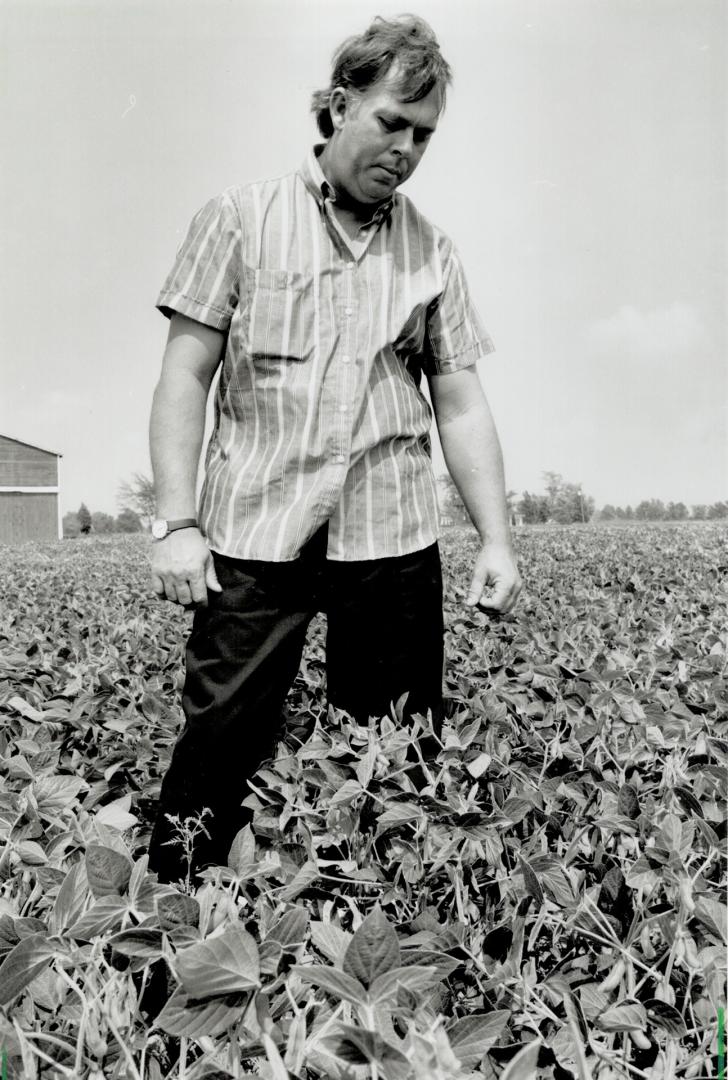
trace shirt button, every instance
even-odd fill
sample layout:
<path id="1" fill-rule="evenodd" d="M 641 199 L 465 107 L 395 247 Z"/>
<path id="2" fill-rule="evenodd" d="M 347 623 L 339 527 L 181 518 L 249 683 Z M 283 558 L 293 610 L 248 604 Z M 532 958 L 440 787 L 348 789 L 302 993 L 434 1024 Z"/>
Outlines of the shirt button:
<path id="1" fill-rule="evenodd" d="M 346 316 L 351 316 L 352 312 L 352 308 L 348 307 L 346 308 L 345 308 L 344 312 Z"/>
<path id="2" fill-rule="evenodd" d="M 342 363 L 348 364 L 351 361 L 351 357 L 347 354 L 346 354 L 341 357 Z"/>
<path id="3" fill-rule="evenodd" d="M 354 266 L 354 264 L 353 262 L 349 262 L 346 267 L 349 271 L 353 270 Z"/>
<path id="4" fill-rule="evenodd" d="M 345 404 L 343 404 L 339 406 L 339 411 L 343 413 L 347 412 L 349 408 L 349 406 Z"/>
<path id="5" fill-rule="evenodd" d="M 342 464 L 345 463 L 346 458 L 342 455 L 337 455 L 335 459 L 336 463 Z"/>

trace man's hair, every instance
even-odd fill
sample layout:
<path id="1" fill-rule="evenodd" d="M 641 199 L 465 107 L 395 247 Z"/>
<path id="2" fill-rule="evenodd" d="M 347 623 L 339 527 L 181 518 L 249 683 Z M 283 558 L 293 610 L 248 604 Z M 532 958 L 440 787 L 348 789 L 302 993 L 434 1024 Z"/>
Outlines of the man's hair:
<path id="1" fill-rule="evenodd" d="M 320 133 L 326 138 L 330 138 L 334 131 L 329 108 L 331 93 L 338 86 L 360 92 L 365 91 L 387 75 L 392 67 L 396 64 L 396 86 L 402 100 L 409 102 L 421 100 L 435 87 L 440 91 L 443 104 L 447 85 L 452 81 L 451 69 L 441 54 L 438 42 L 430 26 L 425 20 L 413 15 L 404 15 L 391 19 L 377 17 L 364 33 L 348 38 L 333 55 L 331 82 L 328 89 L 314 92 L 311 105 Z"/>

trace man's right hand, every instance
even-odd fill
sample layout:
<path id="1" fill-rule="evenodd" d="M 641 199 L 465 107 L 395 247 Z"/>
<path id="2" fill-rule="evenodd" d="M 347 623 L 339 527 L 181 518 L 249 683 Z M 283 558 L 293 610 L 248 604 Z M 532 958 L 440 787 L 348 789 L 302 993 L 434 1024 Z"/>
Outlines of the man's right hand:
<path id="1" fill-rule="evenodd" d="M 198 528 L 186 528 L 173 531 L 161 541 L 153 541 L 151 555 L 152 587 L 159 599 L 165 599 L 183 606 L 207 605 L 207 590 L 222 591 L 216 575 L 211 552 Z"/>

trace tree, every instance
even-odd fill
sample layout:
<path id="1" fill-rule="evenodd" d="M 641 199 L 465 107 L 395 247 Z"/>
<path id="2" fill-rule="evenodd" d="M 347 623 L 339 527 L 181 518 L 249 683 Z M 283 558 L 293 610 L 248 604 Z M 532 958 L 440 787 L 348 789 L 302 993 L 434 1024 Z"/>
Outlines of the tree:
<path id="1" fill-rule="evenodd" d="M 723 501 L 721 502 L 716 502 L 709 507 L 707 511 L 707 517 L 710 519 L 723 519 L 728 518 L 728 502 Z"/>
<path id="2" fill-rule="evenodd" d="M 519 509 L 525 524 L 532 524 L 545 523 L 549 518 L 549 513 L 548 496 L 544 495 L 533 495 L 525 491 L 519 505 Z"/>
<path id="3" fill-rule="evenodd" d="M 99 534 L 108 534 L 115 532 L 115 521 L 113 516 L 102 512 L 94 512 L 91 516 L 93 532 Z"/>
<path id="4" fill-rule="evenodd" d="M 618 516 L 617 508 L 616 508 L 610 504 L 606 504 L 599 512 L 599 519 L 602 521 L 614 521 Z"/>
<path id="5" fill-rule="evenodd" d="M 634 510 L 634 515 L 637 520 L 648 521 L 658 521 L 665 520 L 667 513 L 664 503 L 658 499 L 642 500 Z"/>
<path id="6" fill-rule="evenodd" d="M 470 524 L 470 518 L 452 478 L 445 474 L 438 477 L 438 501 L 441 514 L 452 523 L 464 525 Z"/>
<path id="7" fill-rule="evenodd" d="M 682 521 L 687 519 L 688 515 L 688 511 L 686 505 L 682 502 L 671 502 L 667 505 L 666 512 L 666 516 L 668 520 L 677 521 Z"/>
<path id="8" fill-rule="evenodd" d="M 143 530 L 142 522 L 139 515 L 133 510 L 129 508 L 124 508 L 117 517 L 115 524 L 117 533 L 139 533 Z"/>
<path id="9" fill-rule="evenodd" d="M 87 535 L 91 532 L 92 524 L 92 520 L 90 512 L 84 503 L 82 503 L 77 512 L 77 517 L 80 533 L 83 535 Z"/>
<path id="10" fill-rule="evenodd" d="M 707 519 L 708 507 L 702 503 L 698 505 L 693 505 L 692 510 L 692 520 L 703 520 Z"/>
<path id="11" fill-rule="evenodd" d="M 78 513 L 70 511 L 63 516 L 62 523 L 63 538 L 77 538 L 80 534 L 80 528 L 78 518 Z"/>
<path id="12" fill-rule="evenodd" d="M 142 473 L 133 473 L 132 479 L 121 483 L 118 490 L 118 500 L 121 511 L 131 510 L 137 517 L 143 527 L 148 527 L 156 515 L 156 498 L 153 480 Z"/>

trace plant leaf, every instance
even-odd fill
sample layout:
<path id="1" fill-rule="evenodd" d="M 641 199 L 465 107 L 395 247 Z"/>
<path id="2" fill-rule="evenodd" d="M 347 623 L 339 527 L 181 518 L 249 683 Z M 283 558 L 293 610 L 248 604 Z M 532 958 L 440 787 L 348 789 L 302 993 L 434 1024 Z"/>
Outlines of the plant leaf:
<path id="1" fill-rule="evenodd" d="M 89 886 L 95 898 L 111 895 L 121 895 L 126 888 L 130 879 L 132 867 L 130 862 L 124 856 L 110 848 L 104 846 L 91 844 L 86 850 L 85 863 Z"/>
<path id="2" fill-rule="evenodd" d="M 367 998 L 365 989 L 359 981 L 350 975 L 335 968 L 322 965 L 296 965 L 292 969 L 300 978 L 317 986 L 339 999 L 360 1005 L 366 1004 Z"/>
<path id="3" fill-rule="evenodd" d="M 32 982 L 34 978 L 46 968 L 54 954 L 55 950 L 44 933 L 36 933 L 24 938 L 8 953 L 0 966 L 0 1005 L 6 1006 Z"/>
<path id="4" fill-rule="evenodd" d="M 201 999 L 212 996 L 220 996 L 249 989 L 259 985 L 260 970 L 258 949 L 254 939 L 244 930 L 236 926 L 231 926 L 218 936 L 209 938 L 177 953 L 176 962 L 177 974 L 186 993 L 193 997 Z"/>
<path id="5" fill-rule="evenodd" d="M 478 1063 L 506 1026 L 511 1014 L 509 1010 L 497 1010 L 492 1012 L 472 1014 L 456 1020 L 447 1026 L 446 1030 L 452 1050 L 463 1065 L 473 1065 Z"/>
<path id="6" fill-rule="evenodd" d="M 170 1035 L 197 1038 L 204 1036 L 214 1036 L 220 1034 L 242 1017 L 250 998 L 251 992 L 227 995 L 206 1000 L 197 1000 L 184 993 L 181 988 L 177 988 L 155 1019 L 155 1025 Z"/>
<path id="7" fill-rule="evenodd" d="M 345 953 L 343 964 L 343 970 L 368 988 L 378 976 L 400 965 L 400 949 L 396 932 L 378 905 L 363 921 L 353 937 Z"/>

